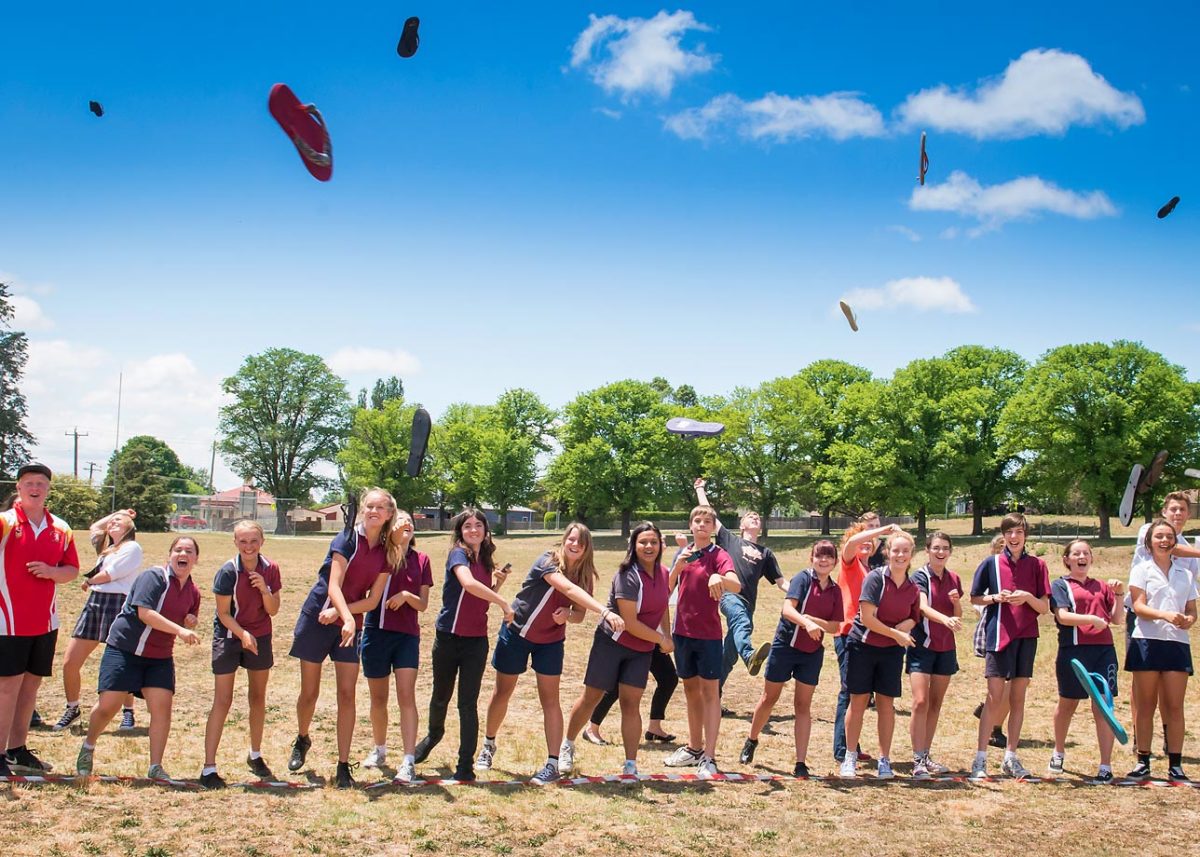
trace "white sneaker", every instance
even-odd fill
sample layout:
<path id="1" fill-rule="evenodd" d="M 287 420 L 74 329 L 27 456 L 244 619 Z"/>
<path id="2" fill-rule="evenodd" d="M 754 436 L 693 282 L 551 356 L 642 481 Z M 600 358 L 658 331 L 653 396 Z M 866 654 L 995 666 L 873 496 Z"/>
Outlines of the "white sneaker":
<path id="1" fill-rule="evenodd" d="M 365 758 L 362 763 L 363 768 L 378 768 L 386 764 L 386 749 L 375 747 L 371 751 Z"/>
<path id="2" fill-rule="evenodd" d="M 895 776 L 891 766 L 889 757 L 882 757 L 878 758 L 876 779 L 891 779 Z"/>
<path id="3" fill-rule="evenodd" d="M 1024 767 L 1016 756 L 1012 755 L 1004 759 L 1002 766 L 1002 772 L 1016 779 L 1028 779 L 1032 774 Z"/>
<path id="4" fill-rule="evenodd" d="M 932 775 L 943 775 L 949 773 L 950 769 L 946 766 L 939 763 L 932 759 L 930 755 L 926 754 L 923 760 L 927 771 Z"/>
<path id="5" fill-rule="evenodd" d="M 679 748 L 665 758 L 663 765 L 670 767 L 692 767 L 698 765 L 703 757 L 703 750 L 693 750 L 685 745 Z"/>
<path id="6" fill-rule="evenodd" d="M 559 768 L 549 761 L 528 781 L 530 785 L 544 786 L 558 781 L 560 778 Z"/>
<path id="7" fill-rule="evenodd" d="M 490 770 L 492 767 L 493 760 L 497 747 L 496 743 L 485 739 L 481 748 L 474 766 L 475 770 Z"/>
<path id="8" fill-rule="evenodd" d="M 573 769 L 575 760 L 575 747 L 573 742 L 569 740 L 564 740 L 561 745 L 559 756 L 559 769 L 561 773 L 568 773 Z"/>
<path id="9" fill-rule="evenodd" d="M 856 762 L 857 764 L 857 753 L 853 751 L 848 750 L 840 766 L 839 775 L 844 778 L 855 778 L 857 775 Z"/>
<path id="10" fill-rule="evenodd" d="M 703 780 L 712 780 L 719 772 L 713 759 L 706 757 L 702 757 L 697 769 L 697 778 Z"/>
<path id="11" fill-rule="evenodd" d="M 637 763 L 631 760 L 626 760 L 623 765 L 621 773 L 622 776 L 629 776 L 634 777 L 638 776 Z"/>
<path id="12" fill-rule="evenodd" d="M 400 783 L 411 783 L 415 776 L 415 766 L 414 762 L 408 761 L 403 761 L 393 779 L 393 782 Z"/>
<path id="13" fill-rule="evenodd" d="M 914 761 L 911 776 L 913 780 L 926 780 L 930 779 L 931 775 L 923 756 Z"/>
<path id="14" fill-rule="evenodd" d="M 986 757 L 982 759 L 977 758 L 972 762 L 972 766 L 967 779 L 976 781 L 988 779 L 987 764 Z"/>

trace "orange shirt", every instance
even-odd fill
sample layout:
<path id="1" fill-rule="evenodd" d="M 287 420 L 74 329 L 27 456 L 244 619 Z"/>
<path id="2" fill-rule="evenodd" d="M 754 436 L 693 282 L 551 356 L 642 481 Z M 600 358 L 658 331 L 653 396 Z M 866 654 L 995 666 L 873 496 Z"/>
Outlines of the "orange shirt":
<path id="1" fill-rule="evenodd" d="M 837 582 L 842 594 L 842 600 L 845 620 L 840 627 L 836 636 L 844 636 L 848 634 L 853 624 L 854 619 L 857 614 L 862 585 L 866 575 L 866 570 L 857 558 L 847 563 L 843 557 L 840 561 L 840 571 Z"/>

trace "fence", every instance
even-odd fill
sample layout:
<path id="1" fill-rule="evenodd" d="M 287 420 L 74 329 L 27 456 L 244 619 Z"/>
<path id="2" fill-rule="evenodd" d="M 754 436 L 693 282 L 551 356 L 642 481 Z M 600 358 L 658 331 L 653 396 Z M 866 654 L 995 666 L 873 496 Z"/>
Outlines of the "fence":
<path id="1" fill-rule="evenodd" d="M 242 520 L 258 521 L 268 535 L 294 535 L 298 532 L 319 532 L 321 528 L 321 515 L 303 508 L 294 498 L 274 498 L 252 489 L 242 489 L 209 496 L 202 495 L 172 494 L 172 510 L 168 523 L 172 531 L 185 532 L 202 531 L 231 532 L 235 523 Z"/>

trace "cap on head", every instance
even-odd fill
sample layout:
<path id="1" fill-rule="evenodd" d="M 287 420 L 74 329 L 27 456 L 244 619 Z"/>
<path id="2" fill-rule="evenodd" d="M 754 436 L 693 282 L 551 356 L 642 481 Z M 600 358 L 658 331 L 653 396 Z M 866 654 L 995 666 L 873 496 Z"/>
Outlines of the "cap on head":
<path id="1" fill-rule="evenodd" d="M 46 464 L 36 461 L 32 461 L 20 467 L 17 472 L 17 481 L 27 474 L 34 473 L 40 474 L 44 476 L 48 479 L 52 479 L 52 471 Z"/>

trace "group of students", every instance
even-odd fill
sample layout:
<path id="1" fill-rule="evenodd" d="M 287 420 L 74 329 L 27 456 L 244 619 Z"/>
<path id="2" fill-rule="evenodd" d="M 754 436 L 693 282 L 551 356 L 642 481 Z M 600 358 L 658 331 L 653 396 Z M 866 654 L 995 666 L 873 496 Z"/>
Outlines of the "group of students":
<path id="1" fill-rule="evenodd" d="M 1192 667 L 1187 633 L 1196 618 L 1198 551 L 1181 536 L 1190 508 L 1183 494 L 1168 494 L 1162 515 L 1140 532 L 1127 594 L 1119 582 L 1093 579 L 1091 546 L 1080 538 L 1066 545 L 1063 576 L 1051 583 L 1046 562 L 1024 550 L 1028 526 L 1019 513 L 1002 519 L 1000 547 L 976 568 L 969 594 L 948 566 L 953 541 L 942 531 L 928 537 L 926 563 L 913 573 L 914 539 L 898 527 L 864 519 L 846 530 L 839 549 L 825 539 L 813 544 L 810 566 L 787 581 L 770 550 L 756 543 L 761 523 L 753 513 L 743 518 L 740 537 L 723 528 L 697 479 L 698 505 L 668 567 L 662 532 L 650 522 L 635 527 L 604 604 L 593 597 L 596 575 L 591 534 L 584 524 L 569 524 L 559 545 L 536 560 L 511 602 L 499 593 L 511 567 L 497 568 L 488 519 L 471 508 L 455 516 L 432 649 L 432 689 L 424 738 L 419 739 L 416 694 L 421 622 L 434 581 L 429 557 L 417 550 L 412 518 L 381 488 L 364 492 L 357 520 L 334 538 L 296 621 L 289 654 L 300 662 L 301 685 L 288 770 L 305 768 L 324 660 L 333 660 L 337 699 L 335 783 L 349 788 L 359 670 L 368 678 L 373 745 L 364 765 L 386 766 L 389 698 L 394 683 L 404 752 L 394 779 L 407 783 L 444 737 L 446 713 L 457 689 L 460 736 L 452 777 L 465 782 L 495 763 L 503 723 L 520 675 L 533 666 L 548 755 L 529 782 L 549 784 L 575 767 L 579 734 L 600 744 L 599 724 L 610 706 L 619 702 L 625 775 L 636 775 L 641 740 L 671 742 L 662 725 L 667 699 L 681 680 L 686 698 L 687 738 L 663 764 L 694 769 L 701 780 L 716 776 L 723 682 L 740 656 L 753 676 L 765 667 L 764 684 L 739 761 L 751 764 L 766 723 L 788 680 L 794 680 L 796 776 L 806 778 L 813 695 L 821 674 L 826 636 L 832 637 L 841 676 L 832 746 L 841 776 L 856 776 L 865 712 L 875 705 L 879 748 L 876 776 L 892 778 L 891 749 L 903 672 L 909 674 L 914 779 L 948 772 L 931 754 L 942 705 L 957 667 L 956 640 L 966 598 L 981 613 L 975 641 L 988 679 L 971 777 L 987 777 L 987 746 L 1001 722 L 1009 724 L 1001 770 L 1016 778 L 1030 775 L 1016 756 L 1037 646 L 1039 616 L 1051 611 L 1059 629 L 1053 774 L 1063 771 L 1066 733 L 1084 691 L 1069 665 L 1075 657 L 1117 691 L 1117 660 L 1111 629 L 1130 615 L 1125 669 L 1132 672 L 1137 765 L 1129 777 L 1149 777 L 1154 711 L 1161 711 L 1171 780 L 1182 780 L 1183 696 Z M 162 767 L 175 687 L 173 643 L 197 644 L 201 594 L 191 576 L 200 555 L 196 539 L 182 534 L 171 542 L 165 564 L 143 570 L 133 510 L 120 510 L 91 525 L 99 562 L 81 584 L 89 594 L 63 659 L 65 709 L 55 728 L 64 729 L 80 717 L 80 668 L 103 641 L 98 692 L 75 764 L 78 774 L 92 774 L 97 739 L 123 708 L 123 727 L 134 723 L 132 696 L 142 697 L 150 714 L 150 778 L 170 779 Z M 45 509 L 52 474 L 36 463 L 18 473 L 16 504 L 0 516 L 0 736 L 6 742 L 0 775 L 50 771 L 24 744 L 39 684 L 52 665 L 58 626 L 53 590 L 79 573 L 71 529 Z M 269 674 L 274 664 L 271 623 L 280 606 L 281 570 L 262 554 L 264 535 L 259 524 L 243 520 L 232 530 L 236 554 L 215 574 L 212 648 L 213 702 L 206 726 L 201 785 L 221 788 L 216 758 L 239 669 L 247 670 L 250 744 L 246 765 L 259 780 L 275 779 L 261 751 Z M 589 612 L 599 616 L 581 690 L 564 723 L 560 692 L 566 630 Z M 786 593 L 773 640 L 755 648 L 752 641 L 755 590 L 762 576 Z M 504 618 L 490 659 L 496 676 L 479 747 L 479 697 L 489 649 L 488 612 L 493 605 Z M 1096 780 L 1111 781 L 1113 732 L 1094 709 L 1101 762 Z M 658 685 L 648 731 L 642 731 L 641 699 L 652 672 Z"/>

